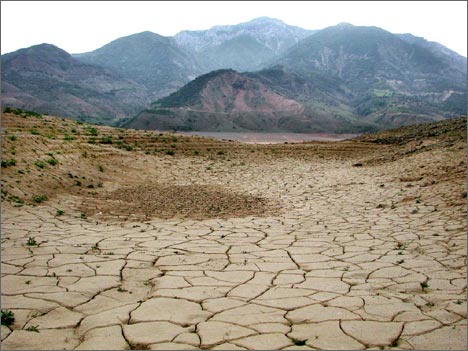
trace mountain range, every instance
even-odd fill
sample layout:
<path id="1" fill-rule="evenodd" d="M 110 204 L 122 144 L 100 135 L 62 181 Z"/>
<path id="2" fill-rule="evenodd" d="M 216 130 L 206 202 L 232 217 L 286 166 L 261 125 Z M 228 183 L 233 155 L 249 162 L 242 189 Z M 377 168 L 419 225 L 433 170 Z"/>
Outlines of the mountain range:
<path id="1" fill-rule="evenodd" d="M 288 25 L 278 20 L 262 17 L 246 23 L 230 26 L 218 26 L 202 31 L 183 31 L 170 38 L 149 32 L 144 32 L 117 39 L 93 52 L 71 55 L 53 45 L 43 44 L 2 55 L 2 105 L 36 110 L 42 113 L 64 115 L 99 123 L 146 129 L 207 130 L 226 131 L 363 132 L 427 121 L 433 121 L 466 114 L 466 58 L 437 43 L 407 34 L 393 34 L 376 27 L 359 27 L 344 23 L 320 30 L 312 31 Z"/>

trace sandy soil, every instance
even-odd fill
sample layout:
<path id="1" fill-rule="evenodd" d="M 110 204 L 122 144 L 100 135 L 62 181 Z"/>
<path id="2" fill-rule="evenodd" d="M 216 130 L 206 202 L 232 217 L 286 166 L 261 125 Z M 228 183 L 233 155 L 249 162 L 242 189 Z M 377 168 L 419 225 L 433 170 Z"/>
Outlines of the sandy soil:
<path id="1" fill-rule="evenodd" d="M 2 116 L 2 160 L 15 160 L 15 164 L 2 168 L 2 309 L 14 312 L 14 324 L 1 327 L 2 349 L 410 349 L 465 349 L 467 345 L 466 311 L 466 134 L 447 131 L 438 135 L 413 134 L 394 143 L 386 137 L 355 141 L 268 145 L 251 145 L 200 138 L 98 127 L 95 134 L 89 127 L 66 119 L 23 117 L 7 114 Z"/>

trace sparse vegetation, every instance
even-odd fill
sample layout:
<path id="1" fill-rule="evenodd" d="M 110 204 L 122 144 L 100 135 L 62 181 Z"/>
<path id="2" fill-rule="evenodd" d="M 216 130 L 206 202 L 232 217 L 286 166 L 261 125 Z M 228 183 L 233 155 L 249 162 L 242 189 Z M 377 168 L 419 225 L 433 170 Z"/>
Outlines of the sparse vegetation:
<path id="1" fill-rule="evenodd" d="M 64 135 L 64 140 L 66 141 L 70 141 L 74 140 L 74 137 L 66 133 Z"/>
<path id="2" fill-rule="evenodd" d="M 8 200 L 13 202 L 15 203 L 15 207 L 20 207 L 24 204 L 24 200 L 20 198 L 17 196 L 13 195 L 9 195 L 8 198 Z"/>
<path id="3" fill-rule="evenodd" d="M 5 107 L 3 111 L 5 113 L 12 113 L 16 115 L 18 115 L 25 118 L 29 116 L 33 116 L 39 118 L 43 117 L 42 116 L 42 115 L 36 112 L 27 110 L 23 110 L 19 108 L 17 108 Z"/>
<path id="4" fill-rule="evenodd" d="M 10 159 L 6 160 L 1 160 L 1 167 L 4 168 L 14 166 L 16 165 L 16 160 L 14 159 Z"/>
<path id="5" fill-rule="evenodd" d="M 56 211 L 56 216 L 62 216 L 64 213 L 64 211 L 59 209 Z"/>
<path id="6" fill-rule="evenodd" d="M 35 332 L 39 333 L 38 325 L 34 325 L 36 326 L 30 326 L 24 330 L 28 331 Z"/>

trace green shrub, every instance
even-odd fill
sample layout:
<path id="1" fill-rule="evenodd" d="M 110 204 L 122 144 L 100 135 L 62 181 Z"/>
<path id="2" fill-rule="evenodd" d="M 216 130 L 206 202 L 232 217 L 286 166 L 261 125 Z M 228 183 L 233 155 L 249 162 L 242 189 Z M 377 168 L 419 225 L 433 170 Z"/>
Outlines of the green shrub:
<path id="1" fill-rule="evenodd" d="M 17 139 L 15 135 L 10 135 L 8 138 L 9 140 L 14 141 Z"/>
<path id="2" fill-rule="evenodd" d="M 47 165 L 42 161 L 37 161 L 33 164 L 35 164 L 35 166 L 41 169 L 42 169 Z"/>
<path id="3" fill-rule="evenodd" d="M 32 197 L 33 202 L 37 203 L 41 203 L 48 200 L 48 197 L 45 195 L 35 195 L 34 197 L 33 195 L 33 199 Z"/>
<path id="4" fill-rule="evenodd" d="M 62 210 L 57 210 L 56 212 L 56 216 L 62 216 L 64 213 L 64 211 Z"/>
<path id="5" fill-rule="evenodd" d="M 54 158 L 50 158 L 52 159 L 48 159 L 46 162 L 51 165 L 53 166 L 57 164 L 58 164 L 58 160 Z"/>
<path id="6" fill-rule="evenodd" d="M 1 310 L 1 325 L 9 326 L 13 324 L 15 320 L 13 312 L 8 310 Z"/>
<path id="7" fill-rule="evenodd" d="M 37 243 L 34 237 L 29 237 L 26 243 L 27 246 L 36 246 L 37 244 Z"/>
<path id="8" fill-rule="evenodd" d="M 32 128 L 31 130 L 30 128 L 30 133 L 34 135 L 39 135 L 39 133 L 36 129 Z"/>
<path id="9" fill-rule="evenodd" d="M 106 137 L 101 137 L 100 141 L 99 142 L 99 143 L 104 144 L 111 144 L 113 143 L 112 136 L 104 136 Z"/>
<path id="10" fill-rule="evenodd" d="M 86 127 L 85 129 L 88 134 L 88 135 L 97 136 L 98 134 L 98 132 L 96 128 L 92 127 Z"/>
<path id="11" fill-rule="evenodd" d="M 171 156 L 175 155 L 175 152 L 172 150 L 167 150 L 166 153 L 167 155 L 171 155 Z"/>

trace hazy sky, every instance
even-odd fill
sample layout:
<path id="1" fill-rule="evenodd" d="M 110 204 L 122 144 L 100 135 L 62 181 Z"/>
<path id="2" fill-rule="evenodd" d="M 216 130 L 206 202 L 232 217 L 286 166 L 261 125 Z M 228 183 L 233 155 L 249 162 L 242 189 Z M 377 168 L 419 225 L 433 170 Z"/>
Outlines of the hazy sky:
<path id="1" fill-rule="evenodd" d="M 186 1 L 115 1 L 5 1 L 1 0 L 1 54 L 34 45 L 44 43 L 54 44 L 70 53 L 80 53 L 94 50 L 120 37 L 148 30 L 166 36 L 171 36 L 182 30 L 200 30 L 207 29 L 215 25 L 234 24 L 248 21 L 257 17 L 266 16 L 279 19 L 290 25 L 294 25 L 307 29 L 318 29 L 344 22 L 356 25 L 377 26 L 393 33 L 410 33 L 442 44 L 466 57 L 467 53 L 467 1 L 403 1 L 395 2 L 385 1 L 363 2 L 307 1 L 240 1 Z"/>

